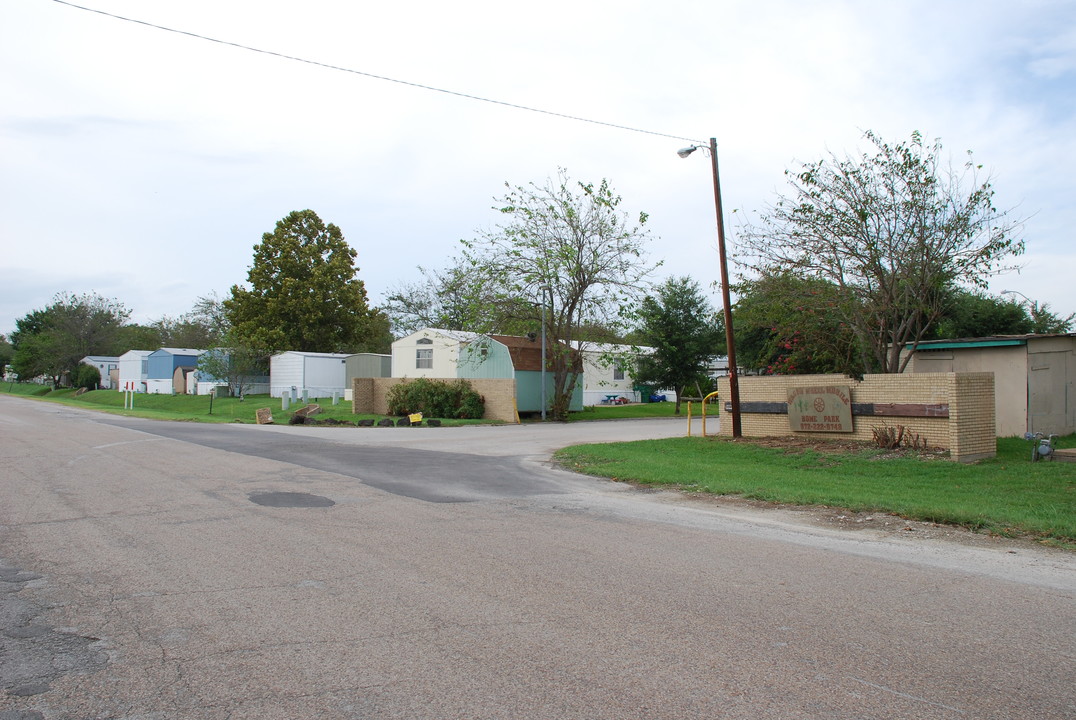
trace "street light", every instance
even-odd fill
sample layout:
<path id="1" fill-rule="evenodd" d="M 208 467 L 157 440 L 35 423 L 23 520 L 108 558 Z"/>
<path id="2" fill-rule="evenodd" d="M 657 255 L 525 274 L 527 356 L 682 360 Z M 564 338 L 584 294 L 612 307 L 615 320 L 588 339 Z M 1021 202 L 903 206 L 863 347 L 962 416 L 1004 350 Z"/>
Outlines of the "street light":
<path id="1" fill-rule="evenodd" d="M 1019 295 L 1024 298 L 1024 300 L 1031 304 L 1033 301 L 1029 297 L 1018 291 L 1008 290 L 1004 290 L 1000 291 L 1000 295 Z"/>
<path id="2" fill-rule="evenodd" d="M 730 400 L 732 421 L 732 437 L 737 438 L 742 437 L 742 432 L 738 382 L 738 373 L 735 356 L 730 291 L 728 276 L 723 221 L 723 216 L 717 156 L 716 138 L 711 138 L 709 146 L 695 145 L 681 149 L 677 154 L 684 159 L 700 148 L 708 152 L 711 158 L 717 223 L 717 231 L 724 318 L 726 334 Z"/>

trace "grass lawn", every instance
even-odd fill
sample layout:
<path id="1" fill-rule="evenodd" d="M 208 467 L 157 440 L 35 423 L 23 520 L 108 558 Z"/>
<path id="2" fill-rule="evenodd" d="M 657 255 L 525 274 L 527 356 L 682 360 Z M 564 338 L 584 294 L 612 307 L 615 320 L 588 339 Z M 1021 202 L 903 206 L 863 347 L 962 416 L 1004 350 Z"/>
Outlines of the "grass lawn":
<path id="1" fill-rule="evenodd" d="M 624 405 L 598 405 L 585 407 L 583 411 L 570 413 L 569 422 L 618 419 L 664 417 L 674 417 L 675 402 L 659 402 Z M 686 403 L 682 403 L 681 416 L 685 418 L 686 425 Z"/>
<path id="2" fill-rule="evenodd" d="M 303 406 L 301 402 L 292 403 L 288 411 L 283 411 L 281 399 L 263 395 L 251 395 L 242 400 L 229 397 L 213 398 L 211 415 L 210 395 L 135 394 L 133 410 L 124 410 L 124 393 L 112 390 L 89 391 L 76 398 L 72 389 L 49 391 L 46 386 L 24 384 L 0 385 L 0 391 L 27 396 L 34 396 L 46 400 L 127 416 L 163 420 L 214 423 L 256 423 L 256 410 L 269 407 L 277 424 L 286 424 L 295 411 Z M 380 419 L 386 416 L 353 414 L 351 402 L 341 400 L 334 407 L 330 398 L 312 399 L 309 402 L 321 405 L 323 411 L 315 416 L 315 420 L 334 419 L 351 423 L 364 418 Z M 488 421 L 444 419 L 443 425 L 488 424 Z"/>
<path id="3" fill-rule="evenodd" d="M 1018 438 L 998 439 L 998 457 L 966 465 L 939 459 L 883 456 L 884 450 L 866 447 L 857 454 L 786 450 L 719 438 L 686 437 L 675 439 L 577 446 L 558 451 L 555 459 L 575 471 L 620 480 L 800 505 L 821 505 L 895 514 L 912 519 L 957 525 L 1004 535 L 1029 535 L 1054 544 L 1076 545 L 1076 463 L 1030 462 L 1030 443 Z M 1061 438 L 1060 447 L 1076 447 L 1076 436 Z"/>

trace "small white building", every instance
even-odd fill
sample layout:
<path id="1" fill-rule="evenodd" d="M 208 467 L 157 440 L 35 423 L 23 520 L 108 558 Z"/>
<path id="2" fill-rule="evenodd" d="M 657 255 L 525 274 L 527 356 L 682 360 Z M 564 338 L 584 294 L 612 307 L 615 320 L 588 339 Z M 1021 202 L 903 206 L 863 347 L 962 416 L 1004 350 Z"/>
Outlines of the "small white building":
<path id="1" fill-rule="evenodd" d="M 347 386 L 346 371 L 346 360 L 351 354 L 286 351 L 270 357 L 270 393 L 272 397 L 281 397 L 291 394 L 294 387 L 297 396 L 302 396 L 305 390 L 308 397 L 327 398 L 334 395 L 343 398 Z"/>
<path id="2" fill-rule="evenodd" d="M 118 380 L 116 389 L 120 391 L 132 391 L 142 393 L 147 392 L 148 358 L 152 351 L 144 350 L 131 350 L 118 357 Z"/>
<path id="3" fill-rule="evenodd" d="M 118 379 L 118 373 L 119 357 L 109 356 L 86 356 L 79 362 L 95 367 L 98 371 L 100 376 L 99 389 L 111 389 L 113 386 L 113 381 Z"/>

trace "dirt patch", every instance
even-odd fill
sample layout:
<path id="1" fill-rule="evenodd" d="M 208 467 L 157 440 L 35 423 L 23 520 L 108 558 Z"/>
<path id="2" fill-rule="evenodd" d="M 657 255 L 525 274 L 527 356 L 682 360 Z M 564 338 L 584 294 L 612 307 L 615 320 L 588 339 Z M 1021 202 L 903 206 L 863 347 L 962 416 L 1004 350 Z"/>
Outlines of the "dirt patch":
<path id="1" fill-rule="evenodd" d="M 902 447 L 895 449 L 884 449 L 869 441 L 803 437 L 804 436 L 786 437 L 772 437 L 727 439 L 728 442 L 746 443 L 768 448 L 779 449 L 794 453 L 811 451 L 824 455 L 859 454 L 870 454 L 873 459 L 914 458 L 927 460 L 942 459 L 949 460 L 949 451 L 939 449 Z"/>
<path id="2" fill-rule="evenodd" d="M 1044 544 L 1032 538 L 1010 537 L 984 532 L 978 532 L 959 526 L 912 520 L 884 512 L 853 511 L 843 508 L 824 506 L 802 506 L 781 504 L 731 496 L 723 496 L 682 490 L 678 495 L 691 502 L 737 510 L 776 513 L 782 514 L 790 522 L 851 532 L 866 532 L 892 537 L 925 540 L 944 540 L 977 547 L 1005 547 L 1014 552 L 1021 548 L 1044 548 Z"/>

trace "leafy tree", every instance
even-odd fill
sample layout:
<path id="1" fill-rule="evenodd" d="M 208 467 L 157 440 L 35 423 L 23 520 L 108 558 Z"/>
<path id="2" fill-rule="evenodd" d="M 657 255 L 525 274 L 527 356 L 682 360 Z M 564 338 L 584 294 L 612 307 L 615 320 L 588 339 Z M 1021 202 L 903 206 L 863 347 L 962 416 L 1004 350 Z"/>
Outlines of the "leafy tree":
<path id="1" fill-rule="evenodd" d="M 1024 334 L 1032 332 L 1034 323 L 1023 306 L 1018 303 L 976 291 L 957 288 L 951 291 L 946 299 L 942 316 L 928 337 L 934 339 L 966 338 Z"/>
<path id="2" fill-rule="evenodd" d="M 293 212 L 278 222 L 274 231 L 263 235 L 262 242 L 254 246 L 254 259 L 248 274 L 249 287 L 233 286 L 223 305 L 234 332 L 234 339 L 244 347 L 263 348 L 271 352 L 286 350 L 332 352 L 385 351 L 389 335 L 387 317 L 369 307 L 363 282 L 357 278 L 354 260 L 357 254 L 346 242 L 340 229 L 331 223 L 326 225 L 311 209 Z"/>
<path id="3" fill-rule="evenodd" d="M 549 411 L 553 419 L 566 420 L 577 377 L 579 359 L 571 344 L 580 338 L 580 328 L 595 323 L 608 327 L 623 325 L 623 312 L 638 294 L 640 285 L 652 270 L 644 258 L 646 213 L 640 213 L 634 224 L 620 208 L 621 199 L 604 179 L 598 184 L 571 183 L 564 170 L 543 185 L 512 186 L 506 183 L 507 195 L 497 199 L 498 209 L 509 221 L 464 243 L 463 262 L 483 282 L 482 297 L 490 297 L 495 307 L 513 306 L 534 325 L 545 322 L 547 339 L 547 357 L 552 376 L 552 392 Z M 469 329 L 481 332 L 491 330 L 487 323 Z M 492 320 L 503 319 L 503 313 L 494 313 Z"/>
<path id="4" fill-rule="evenodd" d="M 1029 301 L 1026 307 L 1032 322 L 1031 333 L 1042 334 L 1067 333 L 1072 331 L 1076 318 L 1076 312 L 1063 317 L 1051 311 L 1046 303 L 1040 304 L 1036 301 Z"/>
<path id="5" fill-rule="evenodd" d="M 170 345 L 163 340 L 159 326 L 155 323 L 150 325 L 132 324 L 123 325 L 118 334 L 116 355 L 121 355 L 130 350 L 153 350 Z"/>
<path id="6" fill-rule="evenodd" d="M 1015 236 L 1019 225 L 993 206 L 994 191 L 989 181 L 979 179 L 980 167 L 968 160 L 961 170 L 942 166 L 940 141 L 926 146 L 918 132 L 912 134 L 910 141 L 890 144 L 869 131 L 865 136 L 874 146 L 872 154 L 841 158 L 834 155 L 786 173 L 791 191 L 762 213 L 758 224 L 748 224 L 741 234 L 741 264 L 761 274 L 791 274 L 801 278 L 826 280 L 838 288 L 840 300 L 833 308 L 856 336 L 863 372 L 900 372 L 908 360 L 901 361 L 902 348 L 913 350 L 943 313 L 946 290 L 958 283 L 984 287 L 987 278 L 1004 270 L 1007 258 L 1023 253 L 1024 243 Z"/>
<path id="7" fill-rule="evenodd" d="M 215 347 L 199 356 L 197 364 L 197 370 L 201 376 L 226 382 L 232 395 L 238 397 L 243 397 L 258 379 L 269 375 L 269 360 L 267 352 L 247 347 L 232 346 L 230 347 Z"/>
<path id="8" fill-rule="evenodd" d="M 28 379 L 41 375 L 47 376 L 57 385 L 64 374 L 75 370 L 82 358 L 88 355 L 114 355 L 122 339 L 122 329 L 131 312 L 118 301 L 91 293 L 76 295 L 64 292 L 55 296 L 53 304 L 41 310 L 36 310 L 16 321 L 16 329 L 10 337 L 15 351 L 12 364 L 20 378 Z"/>
<path id="9" fill-rule="evenodd" d="M 835 284 L 823 279 L 800 277 L 790 273 L 775 273 L 742 282 L 735 288 L 739 298 L 736 307 L 736 330 L 737 356 L 739 364 L 769 374 L 857 373 L 861 371 L 856 335 L 842 319 L 844 313 L 837 308 L 843 297 Z"/>
<path id="10" fill-rule="evenodd" d="M 681 400 L 686 388 L 710 383 L 706 374 L 707 360 L 724 351 L 724 339 L 720 332 L 715 313 L 704 296 L 697 282 L 688 277 L 669 278 L 656 289 L 656 295 L 644 298 L 638 312 L 640 326 L 636 334 L 642 344 L 654 348 L 653 354 L 639 356 L 634 376 L 637 382 L 675 389 L 677 397 L 675 413 L 679 415 Z"/>
<path id="11" fill-rule="evenodd" d="M 474 270 L 457 257 L 445 270 L 433 270 L 420 266 L 421 281 L 399 284 L 387 297 L 382 309 L 389 318 L 394 332 L 402 336 L 427 327 L 451 330 L 472 330 L 480 325 L 492 325 L 503 332 L 502 323 L 494 319 L 498 309 L 498 297 L 485 291 L 490 285 Z"/>

